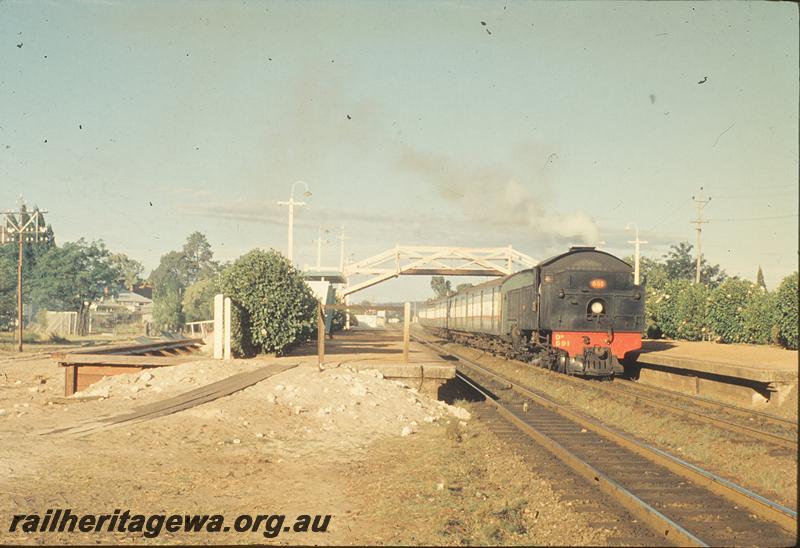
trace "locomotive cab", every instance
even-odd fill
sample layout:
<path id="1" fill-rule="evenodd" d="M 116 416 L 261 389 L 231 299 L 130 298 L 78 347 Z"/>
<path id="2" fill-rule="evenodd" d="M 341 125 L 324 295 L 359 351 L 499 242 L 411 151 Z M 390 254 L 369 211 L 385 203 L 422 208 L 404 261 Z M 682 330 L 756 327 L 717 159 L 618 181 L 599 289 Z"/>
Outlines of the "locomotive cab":
<path id="1" fill-rule="evenodd" d="M 623 373 L 623 363 L 635 361 L 641 348 L 641 339 L 644 305 L 644 288 L 633 283 L 633 274 L 631 266 L 610 254 L 588 247 L 573 247 L 568 252 L 545 261 L 539 265 L 539 331 L 547 340 L 544 359 L 550 361 L 552 367 L 567 373 L 588 376 L 606 376 Z"/>

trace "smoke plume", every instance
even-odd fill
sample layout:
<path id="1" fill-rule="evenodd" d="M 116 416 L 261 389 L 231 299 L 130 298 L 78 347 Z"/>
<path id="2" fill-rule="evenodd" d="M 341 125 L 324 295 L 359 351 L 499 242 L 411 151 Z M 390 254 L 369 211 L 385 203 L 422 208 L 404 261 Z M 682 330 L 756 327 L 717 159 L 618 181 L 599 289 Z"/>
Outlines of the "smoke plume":
<path id="1" fill-rule="evenodd" d="M 456 165 L 444 157 L 421 153 L 408 148 L 401 154 L 399 162 L 401 168 L 431 182 L 443 198 L 459 206 L 467 219 L 488 229 L 516 231 L 545 240 L 565 242 L 595 244 L 599 238 L 598 229 L 593 220 L 576 205 L 571 211 L 555 211 L 552 205 L 555 190 L 548 181 L 547 172 L 558 157 L 552 150 L 533 146 L 529 146 L 515 152 L 508 164 L 501 166 L 485 166 L 469 167 Z"/>

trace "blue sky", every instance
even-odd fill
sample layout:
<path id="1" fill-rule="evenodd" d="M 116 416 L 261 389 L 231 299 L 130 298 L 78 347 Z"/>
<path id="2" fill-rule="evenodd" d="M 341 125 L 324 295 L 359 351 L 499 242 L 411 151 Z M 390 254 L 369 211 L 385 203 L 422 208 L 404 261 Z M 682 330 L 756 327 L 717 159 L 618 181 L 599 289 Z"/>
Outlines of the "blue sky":
<path id="1" fill-rule="evenodd" d="M 796 5 L 748 2 L 174 2 L 23 2 L 0 0 L 0 208 L 14 207 L 21 192 L 29 203 L 47 208 L 59 241 L 102 238 L 112 250 L 125 252 L 151 268 L 195 229 L 206 233 L 219 259 L 230 260 L 255 247 L 286 248 L 286 209 L 278 206 L 295 180 L 307 181 L 313 194 L 296 213 L 295 256 L 298 264 L 314 263 L 317 225 L 336 231 L 344 223 L 354 261 L 398 244 L 513 246 L 536 258 L 546 258 L 573 243 L 597 243 L 613 253 L 630 254 L 625 223 L 638 222 L 645 255 L 658 256 L 679 240 L 694 242 L 692 198 L 702 185 L 713 200 L 705 209 L 704 248 L 708 260 L 752 280 L 760 263 L 770 287 L 798 267 L 798 13 Z M 427 279 L 402 279 L 365 291 L 358 299 L 424 298 L 430 293 Z M 325 245 L 323 263 L 338 263 L 338 241 Z"/>

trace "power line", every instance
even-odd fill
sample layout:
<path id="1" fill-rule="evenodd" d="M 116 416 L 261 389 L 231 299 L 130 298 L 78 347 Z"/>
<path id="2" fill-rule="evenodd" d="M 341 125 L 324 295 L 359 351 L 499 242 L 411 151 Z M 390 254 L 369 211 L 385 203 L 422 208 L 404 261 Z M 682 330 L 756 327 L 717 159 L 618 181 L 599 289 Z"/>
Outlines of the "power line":
<path id="1" fill-rule="evenodd" d="M 725 222 L 748 221 L 773 220 L 775 219 L 798 218 L 798 213 L 793 215 L 771 216 L 760 217 L 740 218 L 711 219 L 708 219 L 707 222 L 711 221 L 716 222 Z"/>
<path id="2" fill-rule="evenodd" d="M 680 207 L 682 207 L 692 200 L 691 198 L 681 202 L 665 216 L 661 219 L 655 224 L 651 226 L 646 230 L 651 231 L 663 224 L 665 221 L 674 216 L 675 212 L 677 212 Z"/>

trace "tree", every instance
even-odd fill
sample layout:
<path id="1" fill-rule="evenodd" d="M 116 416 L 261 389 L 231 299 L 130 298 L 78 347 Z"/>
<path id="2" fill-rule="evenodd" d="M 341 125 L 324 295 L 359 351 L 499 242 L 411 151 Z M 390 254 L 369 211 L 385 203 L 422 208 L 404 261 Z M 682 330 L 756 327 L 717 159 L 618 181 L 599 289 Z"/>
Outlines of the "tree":
<path id="1" fill-rule="evenodd" d="M 156 329 L 165 332 L 178 332 L 182 330 L 185 322 L 182 304 L 182 296 L 183 288 L 180 284 L 178 278 L 166 278 L 159 283 L 158 290 L 154 289 L 154 297 L 153 322 Z"/>
<path id="2" fill-rule="evenodd" d="M 16 305 L 17 270 L 15 262 L 5 256 L 0 255 L 0 331 L 6 330 L 12 326 L 15 315 Z"/>
<path id="3" fill-rule="evenodd" d="M 456 286 L 456 292 L 460 292 L 469 288 L 473 286 L 473 284 L 469 283 L 461 283 Z"/>
<path id="4" fill-rule="evenodd" d="M 111 262 L 120 273 L 118 281 L 122 287 L 132 292 L 134 286 L 142 283 L 141 275 L 144 271 L 144 267 L 140 262 L 130 258 L 126 255 L 122 253 L 116 253 L 110 256 Z"/>
<path id="5" fill-rule="evenodd" d="M 153 287 L 153 294 L 154 308 L 153 319 L 156 329 L 166 331 L 176 331 L 181 329 L 183 324 L 182 294 L 187 285 L 187 268 L 185 255 L 181 252 L 171 251 L 161 257 L 159 266 L 151 273 L 149 280 Z"/>
<path id="6" fill-rule="evenodd" d="M 78 334 L 85 335 L 88 330 L 88 308 L 91 303 L 107 293 L 115 293 L 117 280 L 121 274 L 110 259 L 110 254 L 102 241 L 86 242 L 83 238 L 75 242 L 67 242 L 61 247 L 52 246 L 38 261 L 30 278 L 31 295 L 34 301 L 51 310 L 78 311 Z"/>
<path id="7" fill-rule="evenodd" d="M 692 255 L 693 246 L 687 242 L 681 242 L 675 245 L 672 245 L 668 253 L 664 255 L 666 272 L 668 280 L 677 280 L 681 279 L 690 280 L 695 280 L 696 274 L 696 258 Z M 701 282 L 712 287 L 716 287 L 727 279 L 727 275 L 719 265 L 709 265 L 704 256 L 701 259 L 701 272 L 700 278 Z"/>
<path id="8" fill-rule="evenodd" d="M 759 265 L 757 273 L 757 279 L 756 284 L 766 291 L 767 289 L 763 274 L 762 267 Z"/>
<path id="9" fill-rule="evenodd" d="M 435 298 L 443 298 L 448 296 L 452 294 L 451 282 L 449 280 L 445 280 L 443 276 L 432 276 L 430 284 L 432 289 L 434 290 Z"/>
<path id="10" fill-rule="evenodd" d="M 214 296 L 220 292 L 218 278 L 208 278 L 199 280 L 187 288 L 184 292 L 182 300 L 182 306 L 186 322 L 199 321 L 203 321 L 213 319 L 213 304 Z"/>
<path id="11" fill-rule="evenodd" d="M 214 276 L 218 270 L 218 265 L 213 260 L 213 253 L 205 235 L 196 231 L 188 236 L 182 250 L 185 260 L 186 274 L 187 284 L 192 284 L 198 280 Z"/>

